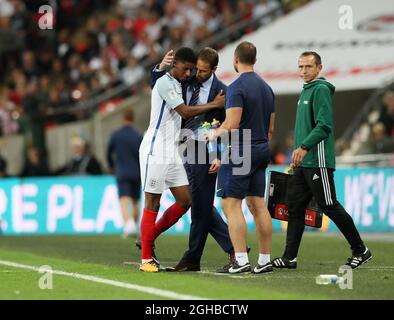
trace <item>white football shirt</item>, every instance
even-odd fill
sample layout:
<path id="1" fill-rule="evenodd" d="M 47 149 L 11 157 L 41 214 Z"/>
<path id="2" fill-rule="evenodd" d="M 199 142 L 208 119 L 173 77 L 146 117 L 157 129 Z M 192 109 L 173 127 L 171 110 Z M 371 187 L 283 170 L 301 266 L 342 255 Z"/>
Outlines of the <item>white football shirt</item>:
<path id="1" fill-rule="evenodd" d="M 181 83 L 168 73 L 167 73 L 157 80 L 152 90 L 151 101 L 150 123 L 140 147 L 140 153 L 147 154 L 172 159 L 179 158 L 178 149 L 182 118 L 174 109 L 184 103 L 182 96 L 182 90 Z"/>

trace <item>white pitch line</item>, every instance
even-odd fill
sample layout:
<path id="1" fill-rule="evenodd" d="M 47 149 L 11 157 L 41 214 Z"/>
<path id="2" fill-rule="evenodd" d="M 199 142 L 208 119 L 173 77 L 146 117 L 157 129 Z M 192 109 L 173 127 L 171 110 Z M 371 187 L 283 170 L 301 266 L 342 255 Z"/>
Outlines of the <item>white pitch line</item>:
<path id="1" fill-rule="evenodd" d="M 251 278 L 255 278 L 262 277 L 262 275 L 258 275 L 247 273 L 242 274 L 244 275 L 239 275 L 227 273 L 220 273 L 203 270 L 203 271 L 196 272 L 199 274 L 205 274 L 217 276 L 224 276 L 229 278 L 240 279 Z"/>
<path id="2" fill-rule="evenodd" d="M 45 270 L 45 271 L 56 275 L 67 276 L 73 278 L 114 286 L 128 289 L 146 293 L 167 298 L 182 300 L 209 300 L 208 298 L 189 295 L 181 294 L 171 291 L 154 288 L 123 282 L 107 279 L 101 278 L 94 276 L 68 272 L 57 270 Z M 13 262 L 0 260 L 0 265 L 3 265 L 16 268 L 29 270 L 38 272 L 41 270 L 38 268 L 33 266 L 21 264 Z"/>
<path id="3" fill-rule="evenodd" d="M 390 270 L 394 271 L 394 266 L 389 266 L 385 267 L 364 267 L 359 269 L 364 269 L 374 271 L 383 271 Z"/>
<path id="4" fill-rule="evenodd" d="M 137 262 L 127 261 L 128 262 L 123 262 L 124 265 L 134 265 L 138 266 L 142 263 Z"/>
<path id="5" fill-rule="evenodd" d="M 127 261 L 123 262 L 124 265 L 134 265 L 138 266 L 141 265 L 141 262 Z M 176 261 L 171 261 L 167 262 L 166 260 L 166 263 L 171 264 L 175 264 L 178 262 Z"/>

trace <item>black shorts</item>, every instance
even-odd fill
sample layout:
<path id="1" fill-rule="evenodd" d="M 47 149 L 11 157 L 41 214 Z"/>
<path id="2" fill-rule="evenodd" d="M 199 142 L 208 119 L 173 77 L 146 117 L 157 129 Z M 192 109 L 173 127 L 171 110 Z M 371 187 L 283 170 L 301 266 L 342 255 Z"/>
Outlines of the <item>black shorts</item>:
<path id="1" fill-rule="evenodd" d="M 139 200 L 140 199 L 141 191 L 141 184 L 140 180 L 137 180 L 117 179 L 118 193 L 119 197 L 127 196 L 130 197 L 135 200 Z"/>

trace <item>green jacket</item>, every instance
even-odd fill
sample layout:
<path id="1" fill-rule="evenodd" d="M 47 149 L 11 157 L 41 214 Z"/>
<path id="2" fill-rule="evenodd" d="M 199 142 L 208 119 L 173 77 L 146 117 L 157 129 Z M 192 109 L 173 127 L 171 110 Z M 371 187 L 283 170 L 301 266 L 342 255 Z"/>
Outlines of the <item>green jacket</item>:
<path id="1" fill-rule="evenodd" d="M 300 166 L 311 168 L 323 167 L 335 169 L 334 131 L 332 103 L 332 96 L 335 91 L 335 87 L 323 78 L 318 78 L 308 83 L 304 84 L 298 103 L 296 115 L 296 119 L 294 133 L 294 150 L 303 145 L 309 150 L 305 156 Z"/>

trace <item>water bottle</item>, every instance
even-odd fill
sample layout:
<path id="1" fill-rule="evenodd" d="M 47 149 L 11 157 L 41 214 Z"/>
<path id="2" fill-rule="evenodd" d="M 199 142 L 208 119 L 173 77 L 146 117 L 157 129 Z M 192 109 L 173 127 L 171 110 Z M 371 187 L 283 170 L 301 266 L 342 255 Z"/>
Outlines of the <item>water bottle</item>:
<path id="1" fill-rule="evenodd" d="M 316 284 L 320 285 L 337 284 L 341 283 L 344 281 L 343 277 L 340 277 L 334 274 L 323 274 L 316 277 Z"/>
<path id="2" fill-rule="evenodd" d="M 208 133 L 211 128 L 211 124 L 209 122 L 205 121 L 201 126 L 201 129 L 206 130 Z M 210 153 L 214 151 L 214 146 L 212 142 L 213 141 L 208 141 L 207 145 L 208 153 Z"/>

